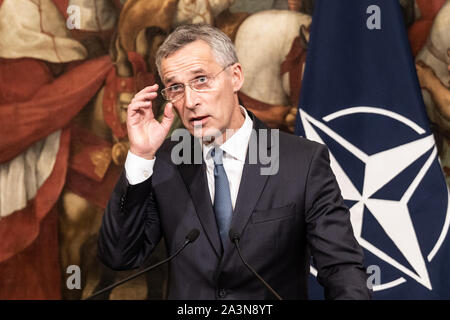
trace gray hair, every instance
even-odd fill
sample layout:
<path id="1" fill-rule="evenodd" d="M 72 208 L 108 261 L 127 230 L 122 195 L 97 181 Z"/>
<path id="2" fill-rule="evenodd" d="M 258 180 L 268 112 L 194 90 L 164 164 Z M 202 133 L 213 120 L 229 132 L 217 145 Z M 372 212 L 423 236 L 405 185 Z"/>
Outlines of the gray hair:
<path id="1" fill-rule="evenodd" d="M 161 75 L 161 61 L 188 44 L 198 40 L 203 40 L 210 46 L 217 61 L 222 67 L 225 67 L 238 62 L 238 60 L 233 43 L 227 35 L 220 30 L 207 24 L 187 24 L 178 27 L 169 35 L 158 49 L 156 55 L 156 64 L 160 77 Z"/>

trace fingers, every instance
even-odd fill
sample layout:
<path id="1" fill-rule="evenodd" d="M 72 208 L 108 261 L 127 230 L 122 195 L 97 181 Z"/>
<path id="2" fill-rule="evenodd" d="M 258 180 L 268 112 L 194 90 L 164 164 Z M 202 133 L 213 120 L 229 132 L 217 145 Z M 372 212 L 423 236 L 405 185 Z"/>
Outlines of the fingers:
<path id="1" fill-rule="evenodd" d="M 140 115 L 144 116 L 145 119 L 149 120 L 153 118 L 154 117 L 152 109 L 152 101 L 144 100 L 132 100 L 132 102 L 128 107 L 127 114 L 128 118 L 132 118 L 137 116 Z"/>
<path id="2" fill-rule="evenodd" d="M 153 86 L 149 86 L 145 88 L 136 94 L 128 107 L 128 117 L 132 117 L 137 114 L 141 114 L 147 117 L 152 118 L 153 115 L 151 107 L 153 106 L 151 100 L 155 99 L 157 96 L 158 84 L 154 84 Z"/>
<path id="3" fill-rule="evenodd" d="M 133 101 L 139 101 L 152 100 L 156 98 L 157 96 L 157 92 L 147 92 L 149 93 L 144 93 L 136 94 L 132 100 Z"/>
<path id="4" fill-rule="evenodd" d="M 145 87 L 145 88 L 138 92 L 135 96 L 136 97 L 143 95 L 141 94 L 146 94 L 152 92 L 156 92 L 158 89 L 158 84 L 153 84 L 155 85 Z"/>
<path id="5" fill-rule="evenodd" d="M 128 112 L 131 114 L 135 113 L 140 111 L 140 109 L 148 109 L 152 107 L 152 102 L 150 101 L 133 101 L 128 107 Z"/>
<path id="6" fill-rule="evenodd" d="M 133 98 L 132 102 L 137 101 L 152 100 L 157 97 L 158 84 L 156 84 L 152 86 L 149 86 L 138 92 Z"/>
<path id="7" fill-rule="evenodd" d="M 172 125 L 174 118 L 175 118 L 173 108 L 173 104 L 169 102 L 170 103 L 167 103 L 164 110 L 164 114 L 163 118 L 161 122 L 161 125 L 168 131 Z"/>

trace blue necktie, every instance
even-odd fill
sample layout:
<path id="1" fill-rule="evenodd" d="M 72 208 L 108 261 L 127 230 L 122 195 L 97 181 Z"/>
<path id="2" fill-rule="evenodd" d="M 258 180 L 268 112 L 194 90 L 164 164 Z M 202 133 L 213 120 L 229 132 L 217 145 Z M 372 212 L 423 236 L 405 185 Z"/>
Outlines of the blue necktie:
<path id="1" fill-rule="evenodd" d="M 219 230 L 222 241 L 223 247 L 228 241 L 228 234 L 232 217 L 233 212 L 228 179 L 222 163 L 223 155 L 223 150 L 219 148 L 214 148 L 211 152 L 211 156 L 214 162 L 215 167 L 214 170 L 215 186 L 214 205 L 214 209 Z"/>

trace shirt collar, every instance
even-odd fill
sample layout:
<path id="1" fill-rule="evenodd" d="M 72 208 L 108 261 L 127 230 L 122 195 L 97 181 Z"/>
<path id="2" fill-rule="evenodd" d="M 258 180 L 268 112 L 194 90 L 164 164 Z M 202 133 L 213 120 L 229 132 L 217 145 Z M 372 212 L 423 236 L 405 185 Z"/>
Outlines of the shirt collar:
<path id="1" fill-rule="evenodd" d="M 220 147 L 227 155 L 231 156 L 240 161 L 245 162 L 248 144 L 253 126 L 253 122 L 249 115 L 244 107 L 240 106 L 241 110 L 245 117 L 243 125 L 226 141 Z M 210 150 L 216 145 L 210 143 L 209 145 L 203 144 L 203 153 L 205 161 Z"/>

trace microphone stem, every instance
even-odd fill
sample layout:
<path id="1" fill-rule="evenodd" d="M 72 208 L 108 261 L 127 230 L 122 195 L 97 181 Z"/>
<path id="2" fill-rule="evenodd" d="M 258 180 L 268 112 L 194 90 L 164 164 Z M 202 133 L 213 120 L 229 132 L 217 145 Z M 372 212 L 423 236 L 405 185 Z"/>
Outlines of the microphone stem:
<path id="1" fill-rule="evenodd" d="M 137 277 L 163 264 L 176 257 L 191 241 L 188 238 L 183 245 L 183 246 L 178 249 L 173 255 L 164 260 L 163 260 L 156 264 L 148 267 L 133 275 L 129 277 L 115 283 L 98 291 L 92 295 L 85 299 L 85 300 L 89 300 L 120 285 Z"/>
<path id="2" fill-rule="evenodd" d="M 283 300 L 267 282 L 250 266 L 244 259 L 241 254 L 237 239 L 233 241 L 236 247 L 238 253 L 242 261 L 247 268 L 264 284 L 275 296 L 278 300 Z"/>

